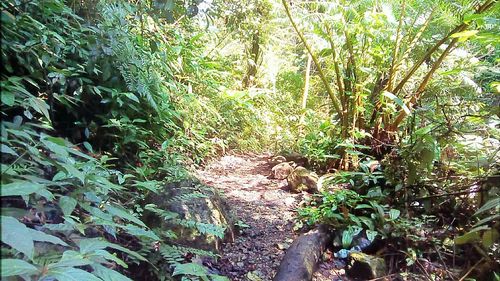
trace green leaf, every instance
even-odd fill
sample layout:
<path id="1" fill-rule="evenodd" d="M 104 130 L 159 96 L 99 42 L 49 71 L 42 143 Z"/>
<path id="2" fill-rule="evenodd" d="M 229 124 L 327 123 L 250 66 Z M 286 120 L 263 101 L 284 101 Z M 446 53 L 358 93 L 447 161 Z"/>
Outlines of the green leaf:
<path id="1" fill-rule="evenodd" d="M 3 91 L 1 95 L 0 94 L 1 102 L 7 106 L 13 106 L 15 102 L 15 97 L 14 93 L 13 93 L 9 91 Z"/>
<path id="2" fill-rule="evenodd" d="M 364 216 L 360 216 L 358 217 L 369 229 L 370 230 L 374 230 L 375 228 L 374 222 L 369 218 Z"/>
<path id="3" fill-rule="evenodd" d="M 374 242 L 373 241 L 376 237 L 378 234 L 378 232 L 377 231 L 367 230 L 366 231 L 367 238 L 370 242 Z"/>
<path id="4" fill-rule="evenodd" d="M 490 210 L 494 208 L 500 208 L 500 197 L 496 197 L 498 198 L 494 198 L 486 202 L 480 209 L 476 211 L 474 215 L 477 215 Z"/>
<path id="5" fill-rule="evenodd" d="M 93 238 L 89 239 L 83 239 L 79 242 L 80 252 L 83 254 L 91 253 L 96 251 L 98 250 L 102 250 L 108 247 L 124 252 L 138 259 L 143 261 L 147 261 L 146 259 L 139 254 L 126 248 L 119 245 L 108 242 L 99 238 Z"/>
<path id="6" fill-rule="evenodd" d="M 79 169 L 75 168 L 74 164 L 70 163 L 60 163 L 60 164 L 66 171 L 68 175 L 68 176 L 72 176 L 77 178 L 82 182 L 80 183 L 85 183 L 85 175 Z"/>
<path id="7" fill-rule="evenodd" d="M 135 94 L 128 92 L 127 93 L 123 93 L 126 97 L 133 101 L 134 101 L 138 103 L 140 103 L 139 99 L 138 98 Z"/>
<path id="8" fill-rule="evenodd" d="M 159 185 L 157 181 L 147 181 L 143 182 L 141 181 L 136 181 L 134 185 L 134 186 L 142 189 L 146 189 L 155 193 L 158 193 L 158 185 Z"/>
<path id="9" fill-rule="evenodd" d="M 499 233 L 496 229 L 492 228 L 484 232 L 482 238 L 482 243 L 485 248 L 489 248 L 490 247 L 500 238 L 500 234 Z"/>
<path id="10" fill-rule="evenodd" d="M 1 277 L 4 277 L 20 275 L 26 275 L 30 276 L 31 275 L 36 274 L 39 272 L 37 268 L 33 265 L 23 260 L 17 259 L 3 259 L 2 257 L 1 262 Z"/>
<path id="11" fill-rule="evenodd" d="M 356 206 L 355 209 L 372 209 L 374 208 L 370 205 L 366 204 L 360 204 Z"/>
<path id="12" fill-rule="evenodd" d="M 128 265 L 122 260 L 115 255 L 117 254 L 112 254 L 105 250 L 96 250 L 92 256 L 94 256 L 98 258 L 99 259 L 105 258 L 106 259 L 115 262 L 119 265 L 125 268 L 128 268 Z"/>
<path id="13" fill-rule="evenodd" d="M 1 196 L 26 196 L 35 193 L 39 192 L 41 190 L 45 189 L 44 185 L 27 181 L 15 181 L 15 182 L 7 184 L 3 184 L 1 188 Z"/>
<path id="14" fill-rule="evenodd" d="M 46 277 L 52 277 L 62 281 L 62 280 L 67 281 L 101 281 L 103 280 L 99 278 L 88 272 L 81 269 L 70 267 L 56 267 L 48 270 Z"/>
<path id="15" fill-rule="evenodd" d="M 88 265 L 94 263 L 91 261 L 82 254 L 78 252 L 72 250 L 68 250 L 63 253 L 62 257 L 59 262 L 50 264 L 48 266 L 49 269 L 59 267 L 70 267 L 83 266 Z"/>
<path id="16" fill-rule="evenodd" d="M 387 91 L 385 91 L 381 94 L 384 96 L 385 96 L 400 106 L 405 112 L 405 113 L 409 115 L 411 113 L 409 109 L 406 105 L 403 100 L 402 100 L 398 97 L 394 95 L 394 94 Z"/>
<path id="17" fill-rule="evenodd" d="M 454 241 L 456 245 L 461 245 L 478 241 L 480 241 L 481 238 L 478 231 L 473 231 L 475 232 L 469 232 L 461 236 L 455 238 Z"/>
<path id="18" fill-rule="evenodd" d="M 74 230 L 74 225 L 71 224 L 67 222 L 67 220 L 66 219 L 65 223 L 53 224 L 44 224 L 44 228 L 55 231 L 59 231 L 63 232 L 66 231 L 70 231 Z"/>
<path id="19" fill-rule="evenodd" d="M 71 215 L 71 214 L 77 205 L 77 201 L 73 198 L 66 196 L 61 196 L 59 200 L 59 204 L 64 215 L 67 216 Z"/>
<path id="20" fill-rule="evenodd" d="M 228 277 L 219 275 L 211 274 L 209 276 L 212 281 L 230 281 L 230 279 Z"/>
<path id="21" fill-rule="evenodd" d="M 396 209 L 391 209 L 389 212 L 389 216 L 391 220 L 396 220 L 400 215 L 400 211 Z"/>
<path id="22" fill-rule="evenodd" d="M 429 125 L 424 127 L 417 129 L 419 130 L 416 130 L 414 134 L 419 137 L 424 136 L 430 133 L 433 128 L 433 125 Z"/>
<path id="23" fill-rule="evenodd" d="M 13 248 L 18 251 L 24 254 L 31 259 L 33 258 L 34 250 L 34 243 L 29 229 L 23 224 L 13 217 L 1 216 L 1 242 L 5 243 Z"/>
<path id="24" fill-rule="evenodd" d="M 32 240 L 42 242 L 48 242 L 53 244 L 57 244 L 65 246 L 68 246 L 68 244 L 63 241 L 59 238 L 55 236 L 44 233 L 44 232 L 33 229 L 28 228 L 28 230 L 31 236 Z"/>
<path id="25" fill-rule="evenodd" d="M 107 281 L 132 281 L 131 279 L 125 276 L 118 272 L 98 264 L 92 266 L 94 270 L 93 273 L 94 274 L 102 279 L 102 280 Z"/>
<path id="26" fill-rule="evenodd" d="M 69 157 L 69 152 L 68 154 L 67 148 L 63 139 L 59 138 L 49 137 L 41 137 L 41 142 L 50 150 L 58 156 L 65 159 Z"/>
<path id="27" fill-rule="evenodd" d="M 483 219 L 482 219 L 473 225 L 473 227 L 479 226 L 486 223 L 487 222 L 500 218 L 500 213 L 496 214 L 495 214 L 487 217 Z"/>
<path id="28" fill-rule="evenodd" d="M 90 152 L 93 153 L 93 149 L 90 143 L 85 141 L 86 142 L 83 142 L 84 147 Z"/>
<path id="29" fill-rule="evenodd" d="M 379 218 L 382 222 L 384 219 L 384 211 L 383 207 L 379 204 L 375 202 L 371 201 L 370 203 L 374 208 L 377 212 L 378 216 L 378 220 Z"/>
<path id="30" fill-rule="evenodd" d="M 79 243 L 80 253 L 85 254 L 91 253 L 97 250 L 99 250 L 107 248 L 111 243 L 108 242 L 99 238 L 92 238 L 90 239 L 83 239 L 79 241 Z"/>
<path id="31" fill-rule="evenodd" d="M 185 264 L 179 264 L 176 266 L 172 275 L 174 276 L 179 275 L 191 275 L 195 276 L 202 277 L 207 275 L 207 269 L 204 267 L 196 263 L 187 263 Z"/>
<path id="32" fill-rule="evenodd" d="M 351 244 L 354 236 L 352 231 L 348 230 L 344 230 L 342 234 L 342 242 L 343 248 L 348 248 Z"/>
<path id="33" fill-rule="evenodd" d="M 324 48 L 326 49 L 322 49 L 318 54 L 318 56 L 322 57 L 326 57 L 332 54 L 333 52 L 331 48 Z"/>
<path id="34" fill-rule="evenodd" d="M 5 153 L 8 154 L 15 156 L 19 156 L 16 151 L 15 151 L 11 148 L 8 146 L 4 144 L 1 144 L 0 149 L 1 153 Z"/>
<path id="35" fill-rule="evenodd" d="M 144 227 L 146 227 L 146 225 L 139 219 L 128 212 L 127 210 L 117 206 L 106 205 L 106 210 L 111 214 L 130 221 L 135 223 Z"/>
<path id="36" fill-rule="evenodd" d="M 42 114 L 48 119 L 46 120 L 50 120 L 49 110 L 49 106 L 48 105 L 45 101 L 41 99 L 36 97 L 32 97 L 29 101 L 30 104 L 33 109 L 41 114 Z"/>
<path id="37" fill-rule="evenodd" d="M 141 228 L 134 225 L 128 224 L 127 225 L 123 227 L 122 226 L 118 226 L 121 227 L 125 230 L 130 234 L 136 236 L 141 236 L 149 238 L 155 240 L 160 240 L 160 239 L 154 232 L 147 230 Z"/>

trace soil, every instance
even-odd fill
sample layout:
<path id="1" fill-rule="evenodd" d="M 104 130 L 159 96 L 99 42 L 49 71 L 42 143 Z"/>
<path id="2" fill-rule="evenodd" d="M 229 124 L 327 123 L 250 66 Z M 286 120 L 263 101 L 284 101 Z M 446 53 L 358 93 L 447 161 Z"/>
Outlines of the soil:
<path id="1" fill-rule="evenodd" d="M 310 195 L 306 193 L 296 194 L 288 192 L 286 180 L 271 179 L 271 170 L 275 163 L 270 162 L 272 155 L 268 154 L 255 155 L 251 154 L 239 155 L 234 154 L 225 156 L 209 164 L 203 169 L 197 171 L 197 176 L 208 185 L 218 189 L 230 207 L 230 212 L 237 218 L 239 226 L 239 232 L 234 241 L 228 242 L 223 245 L 220 259 L 213 266 L 219 274 L 226 276 L 232 280 L 268 281 L 273 279 L 287 248 L 299 234 L 295 232 L 293 228 L 296 221 L 296 209 L 302 200 Z M 320 265 L 314 276 L 314 281 L 335 280 L 343 274 L 338 265 L 331 262 L 327 262 Z"/>
<path id="2" fill-rule="evenodd" d="M 297 234 L 293 231 L 296 215 L 295 209 L 304 196 L 303 194 L 292 194 L 286 190 L 287 184 L 286 180 L 270 179 L 273 163 L 269 162 L 271 155 L 248 155 L 228 155 L 208 165 L 202 170 L 197 171 L 198 177 L 207 184 L 216 188 L 220 191 L 240 224 L 239 233 L 234 242 L 228 242 L 223 246 L 221 257 L 215 266 L 221 274 L 233 280 L 272 280 L 288 246 L 292 243 Z"/>

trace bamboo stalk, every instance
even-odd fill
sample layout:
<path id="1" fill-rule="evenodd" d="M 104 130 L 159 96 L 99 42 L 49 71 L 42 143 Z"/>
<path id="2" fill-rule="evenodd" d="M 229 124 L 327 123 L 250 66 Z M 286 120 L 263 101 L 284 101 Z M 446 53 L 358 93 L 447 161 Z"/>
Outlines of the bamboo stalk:
<path id="1" fill-rule="evenodd" d="M 423 93 L 425 88 L 429 82 L 431 78 L 434 73 L 439 67 L 445 58 L 458 41 L 458 38 L 454 38 L 443 52 L 438 59 L 433 65 L 431 69 L 424 78 L 420 84 L 415 94 L 411 97 L 410 101 L 406 105 L 410 110 L 416 102 L 420 99 Z M 395 130 L 407 115 L 407 113 L 402 109 L 395 120 L 391 125 L 391 130 Z"/>
<path id="2" fill-rule="evenodd" d="M 331 99 L 336 112 L 341 118 L 343 114 L 341 109 L 339 101 L 332 89 L 324 73 L 318 60 L 312 51 L 311 47 L 310 47 L 301 31 L 298 28 L 291 15 L 290 9 L 287 0 L 282 0 L 283 6 L 284 4 L 285 11 L 294 29 L 309 53 L 318 71 L 318 74 L 324 85 L 327 91 L 327 92 Z"/>
<path id="3" fill-rule="evenodd" d="M 433 16 L 435 11 L 435 9 L 433 9 L 426 20 L 422 26 L 418 31 L 410 42 L 409 46 L 408 47 L 403 54 L 401 58 L 397 63 L 395 66 L 394 72 L 397 72 L 398 68 L 405 62 L 409 55 L 414 49 L 417 44 L 418 41 L 424 32 L 428 27 Z"/>
<path id="4" fill-rule="evenodd" d="M 399 68 L 406 60 L 420 38 L 423 33 L 428 27 L 434 13 L 435 9 L 433 9 L 428 17 L 422 26 L 411 40 L 409 45 L 399 60 L 395 63 L 393 68 L 390 72 L 392 75 L 392 82 L 388 82 L 386 86 L 388 91 L 391 92 L 392 90 L 392 85 L 394 81 L 397 72 Z M 372 113 L 370 121 L 370 124 L 374 124 L 374 132 L 378 132 L 381 122 L 381 118 L 377 119 L 377 115 L 381 108 L 382 104 L 380 100 L 378 100 Z M 417 18 L 416 16 L 413 25 Z M 376 94 L 375 92 L 371 95 Z"/>
<path id="5" fill-rule="evenodd" d="M 328 39 L 332 53 L 334 65 L 334 70 L 336 75 L 336 79 L 338 90 L 341 96 L 344 94 L 344 89 L 342 81 L 342 77 L 340 71 L 339 63 L 336 55 L 336 51 L 334 43 L 332 39 L 332 35 L 329 28 L 327 26 L 328 38 Z"/>
<path id="6" fill-rule="evenodd" d="M 310 71 L 311 68 L 312 58 L 310 54 L 308 54 L 305 76 L 305 80 L 303 93 L 301 107 L 302 112 L 299 124 L 300 124 L 301 128 L 300 130 L 302 131 L 302 126 L 304 125 L 305 115 L 305 111 L 307 104 L 308 95 L 309 91 Z"/>

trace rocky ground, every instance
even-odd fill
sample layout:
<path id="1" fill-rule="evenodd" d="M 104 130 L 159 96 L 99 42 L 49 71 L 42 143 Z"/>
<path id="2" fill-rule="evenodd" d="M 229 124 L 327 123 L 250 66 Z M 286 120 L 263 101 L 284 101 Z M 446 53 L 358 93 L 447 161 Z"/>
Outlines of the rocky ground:
<path id="1" fill-rule="evenodd" d="M 272 280 L 288 247 L 298 235 L 293 229 L 295 223 L 296 209 L 306 193 L 295 194 L 288 191 L 286 180 L 272 179 L 271 170 L 274 164 L 270 160 L 272 155 L 247 155 L 227 155 L 197 171 L 197 176 L 208 185 L 212 186 L 219 190 L 236 218 L 240 230 L 234 241 L 225 243 L 222 248 L 221 258 L 214 266 L 220 274 L 224 275 L 235 281 L 243 280 L 258 281 Z M 314 277 L 314 281 L 333 280 L 344 280 L 342 265 L 337 265 L 329 258 L 330 262 L 322 263 Z"/>

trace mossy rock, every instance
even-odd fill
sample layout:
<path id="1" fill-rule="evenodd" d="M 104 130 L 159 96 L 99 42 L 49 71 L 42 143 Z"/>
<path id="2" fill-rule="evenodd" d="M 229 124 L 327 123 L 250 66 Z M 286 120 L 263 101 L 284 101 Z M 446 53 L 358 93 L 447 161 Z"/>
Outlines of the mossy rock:
<path id="1" fill-rule="evenodd" d="M 318 192 L 318 177 L 315 173 L 310 171 L 303 167 L 297 166 L 290 174 L 287 178 L 288 186 L 289 184 L 290 191 L 298 193 L 304 191 L 311 192 Z"/>
<path id="2" fill-rule="evenodd" d="M 163 190 L 155 194 L 150 194 L 146 200 L 148 204 L 155 204 L 156 208 L 178 214 L 178 216 L 172 220 L 165 220 L 161 218 L 156 214 L 149 211 L 145 211 L 144 220 L 150 228 L 160 228 L 160 230 L 166 232 L 171 231 L 176 234 L 177 238 L 171 240 L 177 244 L 181 245 L 215 252 L 219 252 L 222 242 L 227 239 L 234 239 L 234 220 L 229 214 L 227 205 L 216 190 L 203 184 L 196 179 L 191 179 L 178 182 L 170 183 L 163 188 Z M 224 234 L 223 238 L 209 232 L 221 230 Z"/>
<path id="3" fill-rule="evenodd" d="M 290 163 L 286 162 L 275 165 L 272 169 L 272 172 L 273 178 L 281 180 L 285 179 L 292 173 L 294 169 L 292 165 Z"/>
<path id="4" fill-rule="evenodd" d="M 365 280 L 378 278 L 382 277 L 386 275 L 386 265 L 384 259 L 359 252 L 351 252 L 349 255 L 349 264 L 348 268 L 346 272 L 348 276 L 356 280 Z"/>

